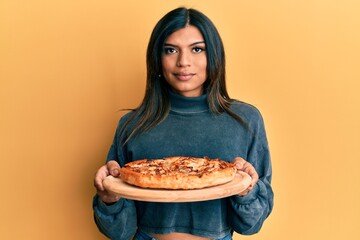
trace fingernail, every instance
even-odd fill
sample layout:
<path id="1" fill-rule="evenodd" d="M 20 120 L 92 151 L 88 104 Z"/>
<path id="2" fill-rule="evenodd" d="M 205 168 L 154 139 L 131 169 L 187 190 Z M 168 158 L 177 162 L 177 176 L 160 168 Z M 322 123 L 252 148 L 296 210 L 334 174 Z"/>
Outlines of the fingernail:
<path id="1" fill-rule="evenodd" d="M 112 171 L 112 175 L 115 176 L 119 175 L 119 170 L 117 169 L 115 169 Z"/>

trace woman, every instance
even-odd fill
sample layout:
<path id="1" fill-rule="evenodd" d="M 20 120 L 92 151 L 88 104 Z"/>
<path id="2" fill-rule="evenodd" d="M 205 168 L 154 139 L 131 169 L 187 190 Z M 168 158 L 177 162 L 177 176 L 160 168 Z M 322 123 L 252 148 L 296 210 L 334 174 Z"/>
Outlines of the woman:
<path id="1" fill-rule="evenodd" d="M 165 15 L 157 24 L 152 32 L 147 51 L 147 84 L 144 98 L 140 106 L 120 119 L 113 143 L 108 154 L 107 163 L 98 170 L 94 179 L 97 192 L 93 205 L 96 224 L 101 232 L 112 239 L 130 239 L 134 235 L 134 239 L 195 239 L 232 239 L 233 231 L 243 234 L 253 234 L 259 231 L 264 221 L 271 212 L 273 205 L 273 192 L 270 184 L 272 172 L 267 140 L 261 115 L 257 109 L 251 105 L 229 98 L 225 83 L 225 59 L 222 41 L 214 25 L 205 15 L 193 9 L 178 8 Z M 248 189 L 238 195 L 210 201 L 183 203 L 159 203 L 136 201 L 121 198 L 106 191 L 102 185 L 102 180 L 109 175 L 118 176 L 120 167 L 128 162 L 140 159 L 164 158 L 170 156 L 184 156 L 217 158 L 234 163 L 239 170 L 247 172 L 252 178 L 252 182 Z"/>

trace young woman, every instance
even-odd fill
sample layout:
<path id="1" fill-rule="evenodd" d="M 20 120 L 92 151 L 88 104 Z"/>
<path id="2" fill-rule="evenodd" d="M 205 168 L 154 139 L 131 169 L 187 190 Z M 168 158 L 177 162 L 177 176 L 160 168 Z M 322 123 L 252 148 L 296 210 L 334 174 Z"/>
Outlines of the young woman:
<path id="1" fill-rule="evenodd" d="M 178 8 L 165 15 L 157 24 L 152 32 L 147 51 L 147 82 L 145 95 L 141 105 L 121 118 L 107 158 L 107 163 L 98 170 L 94 180 L 97 191 L 93 204 L 95 221 L 100 231 L 112 239 L 130 239 L 135 235 L 134 239 L 157 239 L 161 240 L 192 239 L 232 239 L 233 231 L 243 234 L 253 234 L 259 231 L 264 221 L 271 212 L 273 205 L 273 194 L 271 186 L 271 164 L 267 140 L 261 113 L 253 106 L 230 98 L 227 92 L 225 82 L 225 57 L 222 41 L 213 23 L 202 13 L 194 9 Z M 239 170 L 247 172 L 252 178 L 252 183 L 243 193 L 226 198 L 200 202 L 168 203 L 142 202 L 121 198 L 106 191 L 102 184 L 102 180 L 109 175 L 118 176 L 120 167 L 128 162 L 140 159 L 157 159 L 172 156 L 184 156 L 217 158 L 234 163 Z"/>

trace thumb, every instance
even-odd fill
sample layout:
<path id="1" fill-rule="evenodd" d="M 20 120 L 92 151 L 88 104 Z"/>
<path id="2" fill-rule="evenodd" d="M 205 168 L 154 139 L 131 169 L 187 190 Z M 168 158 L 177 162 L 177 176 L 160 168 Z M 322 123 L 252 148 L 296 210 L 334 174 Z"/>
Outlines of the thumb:
<path id="1" fill-rule="evenodd" d="M 119 176 L 120 172 L 120 166 L 117 161 L 113 160 L 111 160 L 107 163 L 107 167 L 111 175 L 115 177 Z"/>
<path id="2" fill-rule="evenodd" d="M 235 157 L 237 158 L 234 158 L 232 162 L 233 162 L 233 163 L 236 167 L 238 170 L 243 170 L 244 166 L 246 162 L 243 158 L 239 157 Z"/>

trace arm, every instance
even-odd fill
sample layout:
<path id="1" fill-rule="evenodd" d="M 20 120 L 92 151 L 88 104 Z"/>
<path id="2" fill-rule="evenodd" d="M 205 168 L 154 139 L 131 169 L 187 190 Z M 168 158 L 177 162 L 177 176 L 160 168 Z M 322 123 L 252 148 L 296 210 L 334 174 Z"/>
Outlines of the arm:
<path id="1" fill-rule="evenodd" d="M 97 193 L 93 200 L 94 220 L 99 230 L 105 235 L 111 239 L 116 240 L 128 240 L 135 234 L 137 223 L 136 212 L 135 205 L 133 201 L 121 198 L 116 195 L 106 191 L 102 184 L 104 179 L 111 174 L 112 176 L 117 177 L 120 169 L 119 160 L 122 156 L 118 154 L 118 130 L 117 132 L 109 152 L 108 159 L 115 159 L 113 160 L 108 160 L 107 164 L 99 168 L 95 176 L 94 185 L 97 190 Z"/>
<path id="2" fill-rule="evenodd" d="M 102 233 L 108 237 L 113 240 L 125 240 L 130 239 L 135 233 L 137 224 L 136 215 L 136 210 L 133 201 L 122 198 L 116 202 L 110 205 L 108 205 L 100 199 L 99 195 L 96 195 L 93 200 L 94 219 L 96 224 L 98 228 Z"/>
<path id="3" fill-rule="evenodd" d="M 266 136 L 262 119 L 260 115 L 260 117 L 253 126 L 251 132 L 253 133 L 251 139 L 250 137 L 248 152 L 246 158 L 248 162 L 242 159 L 242 164 L 238 164 L 238 168 L 247 172 L 253 179 L 252 183 L 248 189 L 239 195 L 230 197 L 229 199 L 230 203 L 228 218 L 230 224 L 235 231 L 241 234 L 248 235 L 256 233 L 260 230 L 265 220 L 269 215 L 273 207 L 273 192 L 271 186 L 271 181 L 272 173 L 270 156 Z M 239 160 L 240 159 L 235 159 L 235 165 Z"/>

